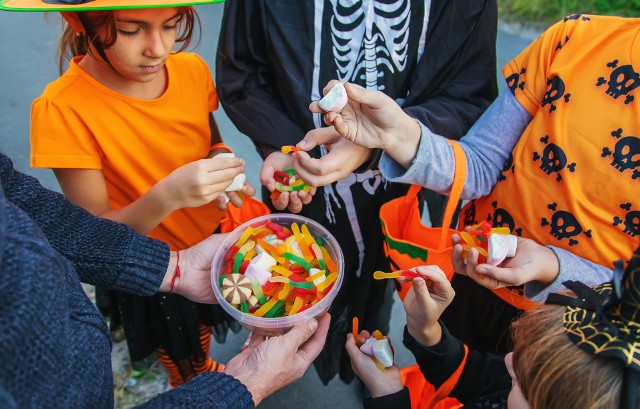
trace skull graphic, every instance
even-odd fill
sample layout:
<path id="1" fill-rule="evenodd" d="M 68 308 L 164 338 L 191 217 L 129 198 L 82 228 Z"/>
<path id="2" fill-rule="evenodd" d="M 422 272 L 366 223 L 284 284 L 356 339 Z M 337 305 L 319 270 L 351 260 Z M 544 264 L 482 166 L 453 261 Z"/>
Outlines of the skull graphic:
<path id="1" fill-rule="evenodd" d="M 475 201 L 472 201 L 467 207 L 465 211 L 464 216 L 463 222 L 465 226 L 471 226 L 477 224 L 477 221 L 475 220 L 476 216 L 476 212 Z"/>
<path id="2" fill-rule="evenodd" d="M 550 105 L 549 112 L 555 111 L 556 105 L 552 103 L 558 100 L 564 96 L 565 92 L 565 83 L 560 77 L 556 76 L 547 80 L 548 89 L 543 98 L 542 106 Z"/>
<path id="3" fill-rule="evenodd" d="M 621 139 L 616 143 L 614 152 L 613 153 L 613 160 L 611 165 L 621 172 L 630 169 L 636 169 L 640 164 L 640 139 L 632 136 L 628 136 Z"/>
<path id="4" fill-rule="evenodd" d="M 508 227 L 510 231 L 514 231 L 515 227 L 515 222 L 513 218 L 509 212 L 502 208 L 496 208 L 493 214 L 493 216 L 489 215 L 487 219 L 488 221 L 492 222 L 493 227 Z"/>
<path id="5" fill-rule="evenodd" d="M 624 65 L 614 69 L 612 72 L 608 81 L 603 77 L 599 78 L 597 85 L 600 86 L 606 83 L 609 85 L 605 93 L 615 99 L 623 95 L 626 95 L 625 104 L 628 104 L 633 101 L 634 97 L 629 93 L 640 86 L 640 75 L 634 71 L 632 65 Z M 613 67 L 617 66 L 617 61 L 614 63 L 609 63 L 608 66 Z"/>
<path id="6" fill-rule="evenodd" d="M 572 246 L 579 243 L 578 241 L 571 238 L 578 236 L 584 230 L 573 214 L 567 211 L 559 210 L 554 212 L 550 222 L 544 217 L 541 224 L 543 226 L 551 225 L 550 235 L 560 240 L 565 239 L 569 239 L 569 245 Z"/>
<path id="7" fill-rule="evenodd" d="M 624 228 L 623 232 L 631 236 L 632 237 L 636 237 L 640 235 L 640 211 L 636 210 L 632 210 L 625 214 L 624 220 L 616 216 L 614 217 L 612 225 L 617 226 L 624 223 Z"/>

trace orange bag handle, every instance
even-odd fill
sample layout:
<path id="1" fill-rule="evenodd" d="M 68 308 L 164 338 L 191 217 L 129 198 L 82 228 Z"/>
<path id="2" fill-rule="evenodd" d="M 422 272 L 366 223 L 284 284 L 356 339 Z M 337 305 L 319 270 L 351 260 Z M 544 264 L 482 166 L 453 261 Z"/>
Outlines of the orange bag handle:
<path id="1" fill-rule="evenodd" d="M 455 168 L 453 182 L 443 218 L 441 236 L 439 247 L 440 249 L 445 248 L 448 235 L 448 231 L 450 226 L 462 192 L 465 182 L 467 165 L 466 160 L 466 156 L 458 142 L 447 139 L 453 148 Z"/>

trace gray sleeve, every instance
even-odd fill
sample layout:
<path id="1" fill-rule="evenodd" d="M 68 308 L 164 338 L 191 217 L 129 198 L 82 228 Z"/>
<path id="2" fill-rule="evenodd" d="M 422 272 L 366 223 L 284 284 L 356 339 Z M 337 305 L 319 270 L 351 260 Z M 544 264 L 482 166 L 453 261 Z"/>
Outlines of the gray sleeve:
<path id="1" fill-rule="evenodd" d="M 460 144 L 465 153 L 467 161 L 467 173 L 461 199 L 472 199 L 488 195 L 496 183 L 499 176 L 513 149 L 532 117 L 520 104 L 510 91 L 505 91 L 491 105 L 472 127 L 466 135 L 460 139 Z M 453 150 L 445 138 L 432 132 L 420 123 L 422 133 L 416 157 L 409 168 L 405 169 L 387 154 L 383 153 L 379 167 L 384 177 L 391 181 L 419 185 L 447 195 L 453 182 L 454 166 Z"/>
<path id="2" fill-rule="evenodd" d="M 525 284 L 525 296 L 530 299 L 537 302 L 544 302 L 550 293 L 565 289 L 562 283 L 569 280 L 580 281 L 589 286 L 595 286 L 612 280 L 613 276 L 613 270 L 609 268 L 591 262 L 563 249 L 552 246 L 546 246 L 553 251 L 558 259 L 560 268 L 558 276 L 554 282 L 545 287 L 541 283 L 534 281 Z"/>

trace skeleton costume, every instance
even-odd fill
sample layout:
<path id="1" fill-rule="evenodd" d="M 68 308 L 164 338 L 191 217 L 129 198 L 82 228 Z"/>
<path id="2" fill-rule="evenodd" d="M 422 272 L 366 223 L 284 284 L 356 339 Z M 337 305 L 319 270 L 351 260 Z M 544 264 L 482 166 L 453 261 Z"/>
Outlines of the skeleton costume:
<path id="1" fill-rule="evenodd" d="M 226 1 L 216 65 L 216 82 L 223 107 L 238 129 L 252 139 L 263 158 L 283 146 L 297 144 L 309 130 L 323 126 L 321 116 L 311 114 L 307 108 L 310 102 L 321 98 L 323 88 L 331 78 L 381 90 L 393 98 L 411 115 L 435 132 L 454 138 L 461 137 L 497 94 L 495 75 L 495 47 L 497 20 L 497 9 L 495 0 L 452 1 L 432 0 L 317 0 L 313 1 L 283 0 L 235 1 Z M 332 306 L 333 317 L 327 347 L 316 364 L 321 379 L 327 383 L 339 370 L 344 381 L 353 379 L 348 356 L 343 351 L 344 337 L 352 316 L 356 315 L 367 330 L 387 330 L 390 307 L 382 308 L 388 283 L 372 280 L 371 273 L 377 269 L 388 269 L 389 265 L 384 255 L 378 212 L 384 202 L 405 192 L 405 186 L 388 183 L 375 166 L 368 166 L 365 170 L 352 173 L 343 179 L 318 190 L 312 202 L 300 213 L 323 224 L 338 240 L 345 255 L 345 280 L 341 293 Z M 429 208 L 432 219 L 436 219 L 443 202 L 439 201 Z M 320 148 L 310 152 L 316 158 L 327 152 Z"/>

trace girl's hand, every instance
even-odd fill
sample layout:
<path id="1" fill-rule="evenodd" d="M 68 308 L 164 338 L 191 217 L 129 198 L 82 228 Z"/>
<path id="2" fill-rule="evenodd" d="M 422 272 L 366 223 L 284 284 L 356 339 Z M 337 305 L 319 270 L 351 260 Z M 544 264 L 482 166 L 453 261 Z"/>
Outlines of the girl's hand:
<path id="1" fill-rule="evenodd" d="M 260 182 L 272 193 L 275 189 L 275 180 L 273 177 L 274 172 L 277 170 L 283 171 L 292 167 L 292 159 L 289 155 L 276 151 L 265 158 L 260 174 Z M 272 201 L 273 206 L 280 211 L 286 208 L 293 213 L 299 213 L 303 206 L 310 203 L 317 188 L 313 188 L 308 192 L 303 190 L 292 192 L 281 192 L 278 198 Z"/>
<path id="2" fill-rule="evenodd" d="M 559 263 L 555 254 L 552 250 L 529 239 L 518 238 L 516 256 L 508 258 L 502 263 L 502 268 L 489 264 L 478 264 L 479 252 L 475 249 L 471 249 L 467 258 L 466 267 L 462 261 L 462 248 L 459 237 L 454 237 L 454 246 L 452 258 L 454 270 L 458 273 L 467 275 L 480 285 L 489 289 L 522 285 L 532 281 L 537 281 L 545 285 L 550 285 L 557 277 L 559 273 Z"/>
<path id="3" fill-rule="evenodd" d="M 422 266 L 414 269 L 424 277 L 412 279 L 413 286 L 408 292 L 404 300 L 404 306 L 406 314 L 407 328 L 410 334 L 421 344 L 425 346 L 431 346 L 437 344 L 441 337 L 441 328 L 438 321 L 442 313 L 454 298 L 455 293 L 445 273 L 438 266 Z M 400 281 L 407 281 L 410 279 L 400 277 Z"/>
<path id="4" fill-rule="evenodd" d="M 229 203 L 233 204 L 237 208 L 241 208 L 244 196 L 249 196 L 254 197 L 256 190 L 249 182 L 245 181 L 244 185 L 240 191 L 230 191 L 225 193 L 229 199 L 228 203 L 221 194 L 216 200 L 219 209 L 225 211 L 228 207 Z"/>
<path id="5" fill-rule="evenodd" d="M 408 168 L 416 154 L 421 134 L 421 129 L 417 122 L 406 114 L 398 104 L 380 91 L 368 90 L 358 85 L 350 83 L 344 84 L 348 97 L 348 104 L 339 112 L 330 111 L 325 113 L 320 107 L 318 101 L 314 101 L 310 106 L 310 110 L 315 113 L 324 113 L 324 120 L 327 125 L 333 125 L 338 133 L 355 144 L 368 148 L 380 148 L 384 150 L 400 164 L 406 168 Z M 323 91 L 326 94 L 335 85 L 336 81 L 331 81 Z"/>
<path id="6" fill-rule="evenodd" d="M 299 176 L 310 186 L 325 186 L 345 177 L 366 162 L 371 156 L 373 151 L 355 144 L 342 137 L 333 127 L 326 127 L 312 130 L 308 132 L 304 139 L 296 145 L 301 151 L 293 155 L 293 166 Z M 329 152 L 320 159 L 315 159 L 309 156 L 307 152 L 319 145 L 324 145 Z"/>
<path id="7" fill-rule="evenodd" d="M 345 347 L 350 357 L 353 370 L 358 377 L 366 386 L 374 398 L 395 393 L 403 389 L 400 372 L 396 365 L 386 368 L 383 373 L 377 368 L 373 358 L 361 352 L 356 344 L 352 334 L 348 333 Z M 360 342 L 364 343 L 371 336 L 367 331 L 363 331 L 359 334 Z"/>
<path id="8" fill-rule="evenodd" d="M 162 191 L 161 195 L 173 210 L 203 206 L 213 201 L 232 183 L 235 176 L 244 171 L 244 161 L 240 158 L 214 158 L 198 160 L 185 165 L 173 171 L 155 186 Z"/>

